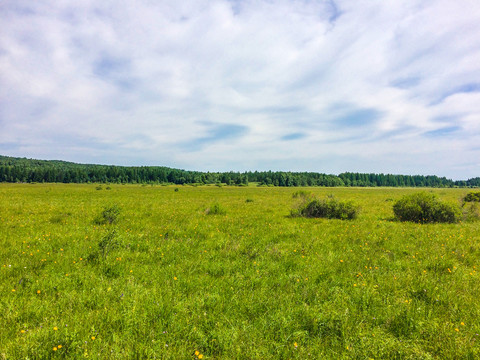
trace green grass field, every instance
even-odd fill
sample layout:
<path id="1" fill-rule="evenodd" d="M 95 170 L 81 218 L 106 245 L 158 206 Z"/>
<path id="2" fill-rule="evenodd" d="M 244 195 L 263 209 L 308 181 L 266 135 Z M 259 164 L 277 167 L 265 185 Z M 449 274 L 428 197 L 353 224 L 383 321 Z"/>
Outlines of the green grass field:
<path id="1" fill-rule="evenodd" d="M 480 222 L 420 225 L 392 221 L 394 201 L 416 189 L 380 188 L 318 188 L 304 189 L 321 196 L 333 194 L 339 199 L 352 200 L 362 207 L 359 217 L 351 221 L 293 218 L 289 214 L 296 201 L 292 196 L 295 188 L 217 187 L 162 186 L 114 185 L 97 190 L 97 185 L 30 184 L 0 184 L 0 358 L 11 359 L 85 358 L 132 359 L 472 359 L 480 359 Z M 101 225 L 94 222 L 104 208 L 116 204 L 120 211 L 117 223 Z M 426 189 L 438 194 L 441 199 L 456 202 L 467 193 L 467 189 Z M 225 214 L 207 214 L 216 202 Z"/>

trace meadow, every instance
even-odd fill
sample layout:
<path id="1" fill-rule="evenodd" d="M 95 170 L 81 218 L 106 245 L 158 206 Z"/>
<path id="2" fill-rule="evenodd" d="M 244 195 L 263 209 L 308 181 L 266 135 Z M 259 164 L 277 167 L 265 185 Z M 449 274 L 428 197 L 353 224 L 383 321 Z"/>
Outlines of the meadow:
<path id="1" fill-rule="evenodd" d="M 417 224 L 392 220 L 394 201 L 419 189 L 392 188 L 303 188 L 322 197 L 333 194 L 339 199 L 352 200 L 362 208 L 356 220 L 309 219 L 289 216 L 297 200 L 292 196 L 299 188 L 245 187 L 40 184 L 0 184 L 0 359 L 101 358 L 112 359 L 480 359 L 480 222 L 464 222 L 453 224 Z M 457 202 L 467 193 L 468 189 L 425 189 L 437 193 L 442 200 Z M 119 209 L 117 221 L 102 223 L 101 211 L 110 207 Z"/>

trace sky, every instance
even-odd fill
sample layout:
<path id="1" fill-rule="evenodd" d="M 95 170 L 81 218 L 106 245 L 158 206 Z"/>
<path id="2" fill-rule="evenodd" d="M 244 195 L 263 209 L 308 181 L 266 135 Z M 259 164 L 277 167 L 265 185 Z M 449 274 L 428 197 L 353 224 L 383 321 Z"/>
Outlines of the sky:
<path id="1" fill-rule="evenodd" d="M 179 1 L 145 0 L 103 1 L 2 0 L 0 6 L 0 155 L 118 165 L 155 165 L 202 171 L 245 171 L 250 170 L 307 171 L 335 174 L 349 172 L 436 175 L 458 180 L 480 176 L 480 8 L 478 0 L 191 0 Z"/>

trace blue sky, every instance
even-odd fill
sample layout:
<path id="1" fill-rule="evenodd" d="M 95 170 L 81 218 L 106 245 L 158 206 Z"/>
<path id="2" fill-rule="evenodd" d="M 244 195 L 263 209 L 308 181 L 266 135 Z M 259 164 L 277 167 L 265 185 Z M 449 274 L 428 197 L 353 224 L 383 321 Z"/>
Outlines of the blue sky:
<path id="1" fill-rule="evenodd" d="M 158 165 L 205 171 L 283 170 L 339 173 L 344 171 L 436 175 L 459 179 L 480 176 L 480 9 L 476 1 L 427 0 L 369 1 L 295 0 L 121 1 L 79 1 L 75 2 L 6 0 L 0 5 L 0 155 L 120 165 Z"/>

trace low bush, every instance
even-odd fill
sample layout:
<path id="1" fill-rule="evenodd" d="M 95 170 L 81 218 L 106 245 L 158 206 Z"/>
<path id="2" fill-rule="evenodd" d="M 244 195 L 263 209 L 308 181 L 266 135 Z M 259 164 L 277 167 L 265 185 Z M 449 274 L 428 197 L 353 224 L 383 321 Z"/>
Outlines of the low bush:
<path id="1" fill-rule="evenodd" d="M 441 202 L 435 194 L 422 192 L 404 196 L 393 205 L 393 209 L 395 218 L 401 221 L 408 221 L 420 223 L 433 223 L 437 222 L 446 223 L 451 223 L 458 222 L 461 218 L 461 212 L 459 208 L 453 204 Z"/>
<path id="2" fill-rule="evenodd" d="M 463 201 L 464 203 L 469 202 L 480 202 L 480 192 L 469 192 L 463 199 Z"/>
<path id="3" fill-rule="evenodd" d="M 462 210 L 463 218 L 464 220 L 469 222 L 476 221 L 480 220 L 480 203 L 478 202 L 467 202 L 462 205 Z"/>
<path id="4" fill-rule="evenodd" d="M 100 253 L 101 253 L 103 257 L 106 257 L 110 251 L 114 249 L 118 246 L 118 242 L 116 240 L 116 230 L 113 230 L 104 235 L 101 239 L 98 244 L 98 249 Z"/>
<path id="5" fill-rule="evenodd" d="M 98 261 L 106 259 L 108 255 L 111 251 L 115 249 L 119 246 L 119 242 L 117 239 L 117 231 L 114 229 L 104 234 L 97 244 L 98 248 L 92 251 L 87 257 L 87 261 L 93 263 L 97 263 Z"/>
<path id="6" fill-rule="evenodd" d="M 299 191 L 295 191 L 292 195 L 292 198 L 298 198 L 302 199 L 311 198 L 313 197 L 313 194 L 307 191 L 303 190 L 297 190 Z"/>
<path id="7" fill-rule="evenodd" d="M 105 207 L 99 215 L 94 219 L 94 223 L 101 225 L 108 224 L 112 224 L 117 222 L 120 212 L 120 208 L 116 204 L 114 205 Z"/>
<path id="8" fill-rule="evenodd" d="M 298 208 L 292 211 L 292 216 L 299 216 L 311 218 L 325 218 L 332 219 L 351 220 L 357 218 L 359 211 L 359 207 L 355 205 L 350 201 L 341 201 L 333 197 L 329 197 L 326 199 L 306 198 L 306 200 L 298 206 Z"/>
<path id="9" fill-rule="evenodd" d="M 226 214 L 226 210 L 219 204 L 217 203 L 215 203 L 205 210 L 205 214 L 210 215 L 224 215 Z"/>

